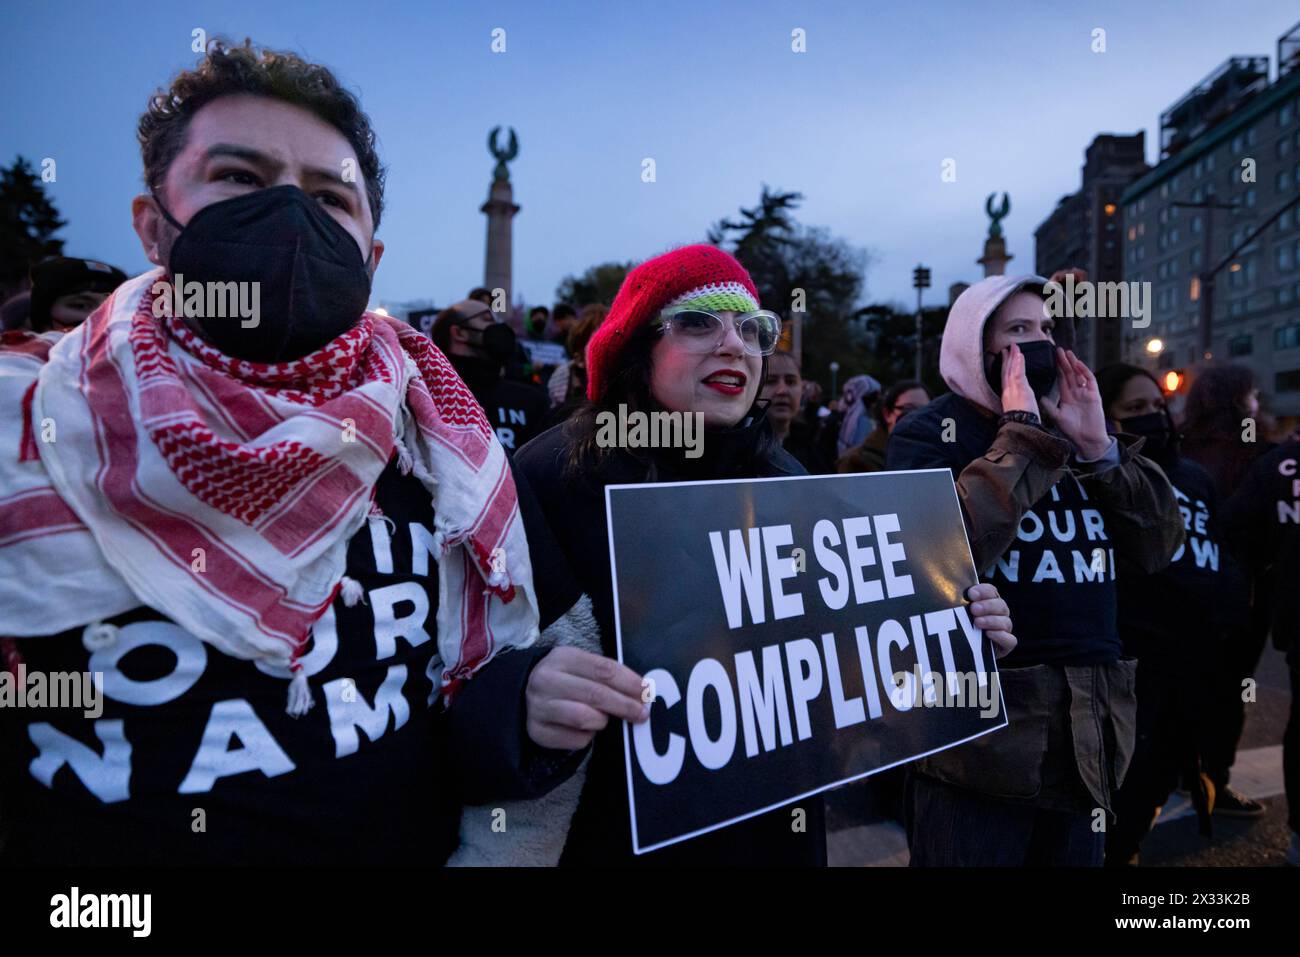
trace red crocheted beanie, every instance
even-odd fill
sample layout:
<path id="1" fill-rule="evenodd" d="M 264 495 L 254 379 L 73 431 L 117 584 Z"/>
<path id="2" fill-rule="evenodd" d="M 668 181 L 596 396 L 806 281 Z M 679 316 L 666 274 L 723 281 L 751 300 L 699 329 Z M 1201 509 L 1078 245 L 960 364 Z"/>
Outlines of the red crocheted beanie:
<path id="1" fill-rule="evenodd" d="M 621 353 L 635 331 L 656 317 L 664 308 L 689 303 L 715 311 L 751 312 L 759 308 L 757 291 L 747 271 L 734 257 L 714 246 L 699 244 L 679 248 L 644 262 L 627 275 L 606 318 L 589 341 L 586 353 L 588 376 L 587 398 L 598 402 L 616 375 Z"/>

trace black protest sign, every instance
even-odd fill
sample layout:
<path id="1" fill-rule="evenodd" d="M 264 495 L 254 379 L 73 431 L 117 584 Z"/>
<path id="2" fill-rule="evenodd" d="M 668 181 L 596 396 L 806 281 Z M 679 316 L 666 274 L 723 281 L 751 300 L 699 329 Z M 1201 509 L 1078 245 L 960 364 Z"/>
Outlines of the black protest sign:
<path id="1" fill-rule="evenodd" d="M 978 581 L 949 470 L 614 486 L 606 489 L 619 659 L 651 681 L 655 699 L 649 723 L 623 727 L 635 853 L 643 853 L 718 828 L 1005 726 L 991 644 L 971 622 L 963 592 Z"/>

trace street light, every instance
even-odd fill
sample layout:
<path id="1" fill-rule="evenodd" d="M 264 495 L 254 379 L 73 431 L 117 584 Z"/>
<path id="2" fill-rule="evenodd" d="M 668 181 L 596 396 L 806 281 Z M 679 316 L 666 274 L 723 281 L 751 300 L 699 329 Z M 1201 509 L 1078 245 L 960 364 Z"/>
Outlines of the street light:
<path id="1" fill-rule="evenodd" d="M 1151 338 L 1146 344 L 1146 351 L 1151 354 L 1154 355 L 1158 354 L 1163 351 L 1164 345 L 1163 341 L 1158 338 Z"/>
<path id="2" fill-rule="evenodd" d="M 917 291 L 916 334 L 915 379 L 920 382 L 922 374 L 922 290 L 931 286 L 931 270 L 919 264 L 914 270 L 914 280 L 913 284 Z"/>

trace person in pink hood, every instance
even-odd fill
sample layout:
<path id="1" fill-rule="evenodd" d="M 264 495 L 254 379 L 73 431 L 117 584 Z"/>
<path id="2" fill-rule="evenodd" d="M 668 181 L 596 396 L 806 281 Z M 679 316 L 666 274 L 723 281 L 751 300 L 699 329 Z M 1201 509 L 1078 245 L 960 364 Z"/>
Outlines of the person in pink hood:
<path id="1" fill-rule="evenodd" d="M 984 581 L 997 584 L 1015 616 L 1019 644 L 1000 664 L 1001 687 L 1009 716 L 1009 728 L 918 762 L 909 781 L 911 862 L 914 866 L 1045 865 L 1101 865 L 1105 830 L 1096 823 L 1109 816 L 1133 749 L 1135 712 L 1134 660 L 1124 660 L 1116 619 L 1116 565 L 1148 575 L 1166 566 L 1183 539 L 1182 521 L 1171 486 L 1157 465 L 1140 455 L 1141 438 L 1108 434 L 1096 379 L 1071 350 L 1074 330 L 1069 319 L 1049 316 L 1042 276 L 989 277 L 964 291 L 950 312 L 941 347 L 941 373 L 952 391 L 898 421 L 885 450 L 888 470 L 949 467 L 954 475 L 974 558 Z"/>

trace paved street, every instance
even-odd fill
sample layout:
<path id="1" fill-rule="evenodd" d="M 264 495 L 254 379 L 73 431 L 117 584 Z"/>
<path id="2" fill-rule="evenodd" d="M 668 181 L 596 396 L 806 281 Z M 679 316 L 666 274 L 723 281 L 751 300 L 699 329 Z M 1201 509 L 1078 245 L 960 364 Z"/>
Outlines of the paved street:
<path id="1" fill-rule="evenodd" d="M 1250 705 L 1231 784 L 1268 807 L 1265 816 L 1252 820 L 1214 817 L 1212 840 L 1199 835 L 1195 816 L 1185 795 L 1173 794 L 1143 846 L 1141 866 L 1282 866 L 1289 840 L 1281 761 L 1281 742 L 1289 710 L 1291 694 L 1284 655 L 1271 647 L 1266 649 L 1257 672 L 1258 700 Z M 828 855 L 831 866 L 907 866 L 908 856 L 902 828 L 872 812 L 866 786 L 857 783 L 828 795 Z"/>

